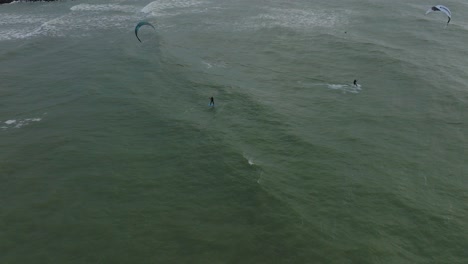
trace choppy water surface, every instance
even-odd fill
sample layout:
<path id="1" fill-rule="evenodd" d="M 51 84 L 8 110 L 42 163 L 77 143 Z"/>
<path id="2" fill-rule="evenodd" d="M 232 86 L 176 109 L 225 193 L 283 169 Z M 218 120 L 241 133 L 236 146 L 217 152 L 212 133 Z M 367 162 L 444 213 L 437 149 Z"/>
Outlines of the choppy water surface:
<path id="1" fill-rule="evenodd" d="M 0 6 L 0 209 L 0 263 L 464 263 L 468 262 L 467 130 L 468 78 L 467 64 L 468 22 L 463 15 L 468 7 L 462 0 L 443 3 L 452 9 L 452 22 L 445 28 L 446 17 L 439 13 L 424 14 L 431 4 L 414 1 L 263 1 L 141 1 L 99 1 L 22 2 Z M 134 25 L 143 20 L 151 22 L 157 28 L 143 27 L 140 32 L 141 43 L 134 37 Z M 216 108 L 208 108 L 210 96 L 215 98 Z"/>

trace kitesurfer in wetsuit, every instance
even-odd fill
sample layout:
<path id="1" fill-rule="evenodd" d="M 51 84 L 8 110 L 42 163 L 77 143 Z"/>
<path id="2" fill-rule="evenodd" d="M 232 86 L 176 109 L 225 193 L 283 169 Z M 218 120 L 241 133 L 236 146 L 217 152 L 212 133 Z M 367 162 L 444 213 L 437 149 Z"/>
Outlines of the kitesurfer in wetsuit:
<path id="1" fill-rule="evenodd" d="M 355 85 L 353 86 L 357 86 L 357 80 L 354 80 L 353 84 Z"/>
<path id="2" fill-rule="evenodd" d="M 214 106 L 214 98 L 212 97 L 210 97 L 210 106 Z"/>

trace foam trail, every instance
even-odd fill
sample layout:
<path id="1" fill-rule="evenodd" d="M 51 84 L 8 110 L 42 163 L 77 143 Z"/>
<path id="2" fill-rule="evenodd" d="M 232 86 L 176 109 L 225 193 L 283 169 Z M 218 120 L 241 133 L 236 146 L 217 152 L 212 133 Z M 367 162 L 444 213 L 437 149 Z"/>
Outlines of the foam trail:
<path id="1" fill-rule="evenodd" d="M 345 93 L 349 92 L 352 93 L 359 93 L 361 90 L 361 85 L 358 84 L 357 86 L 345 84 L 327 84 L 327 86 L 329 89 L 336 90 L 341 90 Z"/>

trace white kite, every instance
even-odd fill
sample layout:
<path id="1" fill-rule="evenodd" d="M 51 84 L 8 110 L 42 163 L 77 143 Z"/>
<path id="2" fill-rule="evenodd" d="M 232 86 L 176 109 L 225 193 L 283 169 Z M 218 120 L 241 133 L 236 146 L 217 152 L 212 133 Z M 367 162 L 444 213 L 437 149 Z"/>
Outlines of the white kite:
<path id="1" fill-rule="evenodd" d="M 440 11 L 444 13 L 448 16 L 448 20 L 447 23 L 448 25 L 451 20 L 451 11 L 446 7 L 442 5 L 438 5 L 431 7 L 428 11 L 427 9 L 426 15 L 432 12 L 436 11 Z"/>

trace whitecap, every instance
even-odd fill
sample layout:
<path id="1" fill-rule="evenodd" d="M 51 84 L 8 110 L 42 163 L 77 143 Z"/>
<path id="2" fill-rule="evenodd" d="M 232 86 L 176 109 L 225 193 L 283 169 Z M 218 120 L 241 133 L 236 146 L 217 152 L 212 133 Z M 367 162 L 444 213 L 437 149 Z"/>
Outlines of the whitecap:
<path id="1" fill-rule="evenodd" d="M 41 118 L 24 118 L 26 119 L 13 120 L 13 119 L 5 121 L 4 124 L 6 124 L 6 126 L 2 126 L 3 129 L 12 128 L 20 128 L 29 124 L 32 122 L 38 122 L 42 120 Z"/>
<path id="2" fill-rule="evenodd" d="M 338 11 L 332 11 L 316 9 L 301 9 L 287 8 L 285 9 L 266 7 L 264 12 L 238 23 L 234 24 L 235 28 L 240 30 L 247 29 L 252 29 L 256 30 L 264 28 L 273 28 L 278 27 L 287 28 L 295 30 L 308 31 L 319 27 L 324 28 L 334 28 L 339 25 L 343 25 L 347 23 L 348 17 L 345 12 Z"/>
<path id="3" fill-rule="evenodd" d="M 244 153 L 243 152 L 243 156 L 247 161 L 249 165 L 255 165 L 253 158 L 248 155 Z"/>
<path id="4" fill-rule="evenodd" d="M 167 1 L 157 0 L 159 1 L 154 1 L 150 3 L 140 10 L 143 14 L 144 13 L 154 16 L 163 15 L 177 15 L 181 13 L 180 10 L 172 13 L 168 12 L 170 10 L 174 11 L 174 9 L 187 8 L 197 6 L 207 2 L 203 1 L 191 0 L 177 0 Z"/>
<path id="5" fill-rule="evenodd" d="M 129 12 L 133 13 L 138 11 L 138 8 L 137 8 L 133 6 L 126 5 L 110 4 L 79 4 L 70 8 L 71 11 L 114 11 L 125 12 Z"/>
<path id="6" fill-rule="evenodd" d="M 202 61 L 202 63 L 206 65 L 207 69 L 212 68 L 212 65 L 209 63 L 205 61 Z"/>

